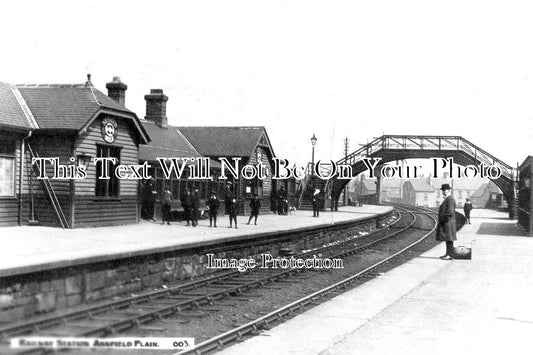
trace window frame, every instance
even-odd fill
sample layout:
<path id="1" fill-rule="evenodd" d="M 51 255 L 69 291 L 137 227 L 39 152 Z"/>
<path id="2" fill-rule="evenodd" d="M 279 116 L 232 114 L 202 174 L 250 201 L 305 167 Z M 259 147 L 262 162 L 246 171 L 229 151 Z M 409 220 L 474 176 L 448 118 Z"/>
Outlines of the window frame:
<path id="1" fill-rule="evenodd" d="M 120 180 L 115 174 L 114 170 L 121 162 L 122 148 L 124 147 L 113 145 L 96 143 L 96 157 L 113 157 L 109 155 L 107 156 L 99 156 L 99 149 L 104 148 L 110 149 L 114 149 L 118 150 L 118 162 L 112 165 L 112 169 L 109 170 L 110 179 L 99 179 L 98 177 L 99 175 L 98 166 L 101 162 L 95 164 L 95 198 L 99 200 L 117 200 L 121 198 L 121 187 Z M 109 188 L 111 179 L 116 179 L 117 188 L 117 195 L 109 195 Z M 98 195 L 100 181 L 106 182 L 105 187 L 106 195 Z"/>
<path id="2" fill-rule="evenodd" d="M 2 136 L 4 142 L 8 142 L 12 143 L 12 152 L 5 150 L 0 151 L 0 158 L 12 161 L 12 167 L 13 165 L 11 180 L 13 183 L 12 194 L 0 195 L 0 199 L 6 199 L 15 198 L 16 196 L 17 183 L 16 178 L 17 172 L 16 174 L 17 166 L 17 140 L 12 137 L 8 136 Z"/>

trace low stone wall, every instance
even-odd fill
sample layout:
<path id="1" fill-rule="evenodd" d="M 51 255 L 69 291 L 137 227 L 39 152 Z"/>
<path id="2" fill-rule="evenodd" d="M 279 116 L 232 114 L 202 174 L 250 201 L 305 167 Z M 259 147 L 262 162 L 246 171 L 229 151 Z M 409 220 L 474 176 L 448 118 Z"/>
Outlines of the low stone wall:
<path id="1" fill-rule="evenodd" d="M 269 253 L 276 257 L 282 247 L 298 251 L 319 247 L 326 243 L 366 231 L 372 231 L 390 219 L 392 213 L 360 221 L 345 222 L 326 226 L 306 228 L 279 233 L 267 233 L 243 238 L 230 242 L 205 245 L 200 247 L 152 254 L 50 270 L 0 278 L 0 322 L 11 322 L 37 315 L 110 298 L 124 296 L 213 273 L 218 271 L 207 267 L 207 254 L 214 254 L 214 258 L 254 258 L 258 261 L 262 253 Z"/>

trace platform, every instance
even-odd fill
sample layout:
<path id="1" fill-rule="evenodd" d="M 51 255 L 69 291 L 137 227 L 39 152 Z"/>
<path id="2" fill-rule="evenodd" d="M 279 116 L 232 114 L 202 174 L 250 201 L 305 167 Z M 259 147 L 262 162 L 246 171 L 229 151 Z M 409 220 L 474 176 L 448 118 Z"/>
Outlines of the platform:
<path id="1" fill-rule="evenodd" d="M 459 245 L 472 246 L 474 259 L 445 261 L 438 258 L 444 251 L 443 244 L 353 290 L 344 293 L 258 336 L 228 348 L 218 354 L 224 355 L 255 354 L 319 354 L 323 355 L 344 354 L 425 354 L 531 354 L 531 335 L 533 331 L 533 238 L 526 237 L 515 221 L 507 220 L 507 214 L 486 210 L 473 210 L 471 223 L 458 232 Z"/>
<path id="2" fill-rule="evenodd" d="M 229 216 L 218 216 L 218 228 L 209 228 L 209 220 L 200 220 L 198 227 L 186 227 L 184 222 L 175 222 L 170 225 L 161 225 L 160 223 L 143 221 L 137 224 L 107 227 L 68 229 L 34 226 L 8 227 L 0 228 L 2 247 L 0 254 L 0 277 L 64 267 L 74 266 L 91 262 L 98 262 L 160 252 L 172 251 L 236 240 L 252 235 L 257 238 L 275 232 L 291 230 L 297 231 L 307 228 L 344 222 L 362 220 L 389 213 L 393 208 L 386 206 L 366 205 L 362 207 L 343 207 L 337 212 L 321 212 L 319 219 L 312 217 L 312 211 L 297 211 L 290 215 L 279 216 L 272 214 L 259 216 L 257 225 L 247 225 L 248 216 L 238 216 L 238 229 L 229 229 Z"/>

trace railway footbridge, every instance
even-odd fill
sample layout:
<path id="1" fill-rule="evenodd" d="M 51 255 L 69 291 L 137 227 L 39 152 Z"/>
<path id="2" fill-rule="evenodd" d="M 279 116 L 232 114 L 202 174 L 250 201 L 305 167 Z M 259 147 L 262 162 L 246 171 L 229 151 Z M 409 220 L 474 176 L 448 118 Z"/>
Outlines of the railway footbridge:
<path id="1" fill-rule="evenodd" d="M 474 144 L 461 136 L 424 136 L 402 135 L 384 135 L 377 138 L 336 162 L 336 166 L 350 166 L 353 177 L 368 169 L 368 162 L 380 159 L 376 170 L 388 162 L 407 159 L 452 158 L 454 163 L 462 166 L 475 165 L 492 166 L 501 172 L 500 176 L 492 180 L 501 190 L 508 204 L 510 217 L 514 218 L 516 210 L 517 192 L 517 170 Z M 338 174 L 327 180 L 325 191 L 331 199 L 331 205 L 336 206 L 343 190 L 350 179 L 340 178 Z M 381 178 L 378 176 L 378 185 Z"/>

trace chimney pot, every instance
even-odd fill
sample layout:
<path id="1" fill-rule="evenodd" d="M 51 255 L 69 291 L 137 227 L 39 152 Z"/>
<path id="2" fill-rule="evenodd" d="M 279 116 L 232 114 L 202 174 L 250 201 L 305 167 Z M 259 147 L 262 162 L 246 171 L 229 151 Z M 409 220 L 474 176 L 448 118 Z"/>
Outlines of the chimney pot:
<path id="1" fill-rule="evenodd" d="M 167 128 L 168 126 L 166 112 L 166 101 L 168 101 L 168 97 L 164 94 L 162 89 L 151 89 L 149 94 L 145 95 L 146 105 L 146 114 L 145 119 L 154 122 L 162 128 Z"/>
<path id="2" fill-rule="evenodd" d="M 89 72 L 87 75 L 87 80 L 85 84 L 87 86 L 92 86 L 91 78 L 91 74 Z"/>
<path id="3" fill-rule="evenodd" d="M 112 81 L 106 84 L 106 88 L 108 89 L 108 96 L 123 106 L 125 106 L 125 93 L 127 89 L 127 85 L 122 82 L 118 76 L 114 76 Z"/>

